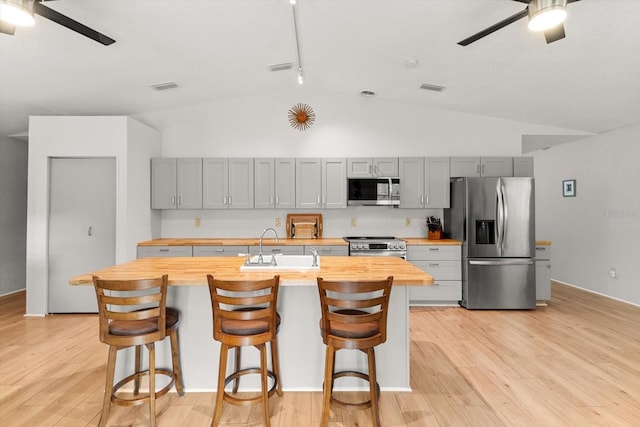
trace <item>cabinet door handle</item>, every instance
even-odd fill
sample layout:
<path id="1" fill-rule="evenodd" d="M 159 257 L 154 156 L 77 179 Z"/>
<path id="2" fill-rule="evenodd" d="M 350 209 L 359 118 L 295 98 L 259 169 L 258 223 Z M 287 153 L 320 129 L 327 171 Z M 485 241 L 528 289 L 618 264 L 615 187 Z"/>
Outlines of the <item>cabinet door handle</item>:
<path id="1" fill-rule="evenodd" d="M 181 198 L 179 195 L 177 198 L 177 205 L 181 205 Z"/>
<path id="2" fill-rule="evenodd" d="M 477 165 L 476 169 L 478 174 L 480 174 L 480 165 Z"/>
<path id="3" fill-rule="evenodd" d="M 224 248 L 218 248 L 217 247 L 216 252 L 223 252 L 225 251 Z"/>
<path id="4" fill-rule="evenodd" d="M 428 265 L 435 267 L 439 266 L 439 263 L 431 263 Z"/>
<path id="5" fill-rule="evenodd" d="M 485 172 L 485 166 L 483 163 L 482 168 L 482 174 L 486 173 Z"/>
<path id="6" fill-rule="evenodd" d="M 93 233 L 92 226 L 89 226 L 88 231 L 88 236 L 92 236 Z"/>
<path id="7" fill-rule="evenodd" d="M 227 196 L 223 196 L 223 205 L 227 205 Z"/>
<path id="8" fill-rule="evenodd" d="M 549 270 L 551 268 L 551 264 L 547 264 L 546 266 Z"/>
<path id="9" fill-rule="evenodd" d="M 169 252 L 169 249 L 165 248 L 161 248 L 163 249 L 159 249 L 159 252 Z"/>
<path id="10" fill-rule="evenodd" d="M 174 196 L 172 196 L 171 201 L 171 205 L 175 206 L 176 204 L 176 197 Z"/>
<path id="11" fill-rule="evenodd" d="M 232 196 L 228 196 L 228 205 L 232 205 Z"/>
<path id="12" fill-rule="evenodd" d="M 424 203 L 424 195 L 421 195 L 421 200 L 420 204 L 423 205 Z"/>
<path id="13" fill-rule="evenodd" d="M 273 196 L 270 196 L 270 199 L 269 204 L 272 205 L 274 204 Z"/>
<path id="14" fill-rule="evenodd" d="M 275 200 L 275 204 L 278 205 L 279 205 L 279 197 L 280 196 L 276 195 Z"/>
<path id="15" fill-rule="evenodd" d="M 429 251 L 439 251 L 439 248 L 429 248 Z"/>
<path id="16" fill-rule="evenodd" d="M 319 194 L 317 197 L 317 204 L 320 205 L 321 205 L 321 197 Z"/>
<path id="17" fill-rule="evenodd" d="M 426 200 L 426 204 L 429 204 L 429 197 L 427 194 Z"/>

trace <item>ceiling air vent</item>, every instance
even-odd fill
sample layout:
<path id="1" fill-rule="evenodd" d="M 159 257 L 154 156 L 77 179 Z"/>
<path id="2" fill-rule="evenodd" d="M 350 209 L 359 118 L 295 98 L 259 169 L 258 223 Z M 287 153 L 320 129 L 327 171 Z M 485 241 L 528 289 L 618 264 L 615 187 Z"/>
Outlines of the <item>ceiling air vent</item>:
<path id="1" fill-rule="evenodd" d="M 424 83 L 419 87 L 422 89 L 439 92 L 443 91 L 445 88 L 444 86 L 436 85 L 434 84 Z"/>
<path id="2" fill-rule="evenodd" d="M 178 87 L 177 83 L 173 82 L 164 82 L 166 83 L 153 84 L 149 86 L 154 89 L 159 91 L 177 88 Z"/>
<path id="3" fill-rule="evenodd" d="M 268 67 L 271 72 L 280 71 L 290 69 L 292 68 L 292 63 L 282 63 L 281 64 L 277 64 L 269 65 Z"/>

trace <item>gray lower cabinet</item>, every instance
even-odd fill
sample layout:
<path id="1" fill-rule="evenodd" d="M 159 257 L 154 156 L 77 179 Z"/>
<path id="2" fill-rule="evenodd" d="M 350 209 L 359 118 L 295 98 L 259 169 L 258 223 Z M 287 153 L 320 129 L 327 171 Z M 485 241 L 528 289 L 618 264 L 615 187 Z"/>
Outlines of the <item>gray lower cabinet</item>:
<path id="1" fill-rule="evenodd" d="M 433 276 L 435 283 L 429 286 L 409 286 L 409 302 L 411 306 L 429 305 L 458 304 L 462 297 L 461 247 L 452 245 L 408 245 L 407 250 L 407 260 Z"/>
<path id="2" fill-rule="evenodd" d="M 137 258 L 160 257 L 193 257 L 193 246 L 137 246 Z"/>
<path id="3" fill-rule="evenodd" d="M 268 244 L 270 245 L 263 244 L 262 250 L 263 254 L 280 253 L 286 255 L 304 255 L 304 245 L 276 245 Z M 249 246 L 249 253 L 252 255 L 257 255 L 259 252 L 259 246 Z"/>
<path id="4" fill-rule="evenodd" d="M 240 245 L 210 245 L 205 246 L 193 246 L 193 257 L 235 257 L 241 254 L 246 254 L 248 251 L 248 246 Z"/>
<path id="5" fill-rule="evenodd" d="M 550 245 L 536 245 L 536 301 L 549 301 L 551 298 L 551 249 Z"/>
<path id="6" fill-rule="evenodd" d="M 305 245 L 304 248 L 304 255 L 312 255 L 311 249 L 314 248 L 316 249 L 319 256 L 348 256 L 348 246 L 344 245 L 321 245 L 317 246 L 311 245 Z"/>

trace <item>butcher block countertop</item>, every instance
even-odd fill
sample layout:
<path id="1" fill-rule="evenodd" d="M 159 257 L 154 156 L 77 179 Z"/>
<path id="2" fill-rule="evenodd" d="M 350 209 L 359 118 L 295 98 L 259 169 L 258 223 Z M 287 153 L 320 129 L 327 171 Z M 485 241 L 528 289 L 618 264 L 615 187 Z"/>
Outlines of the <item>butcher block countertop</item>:
<path id="1" fill-rule="evenodd" d="M 92 284 L 92 276 L 96 275 L 103 279 L 133 279 L 157 277 L 167 273 L 170 285 L 207 285 L 206 275 L 211 274 L 220 280 L 252 280 L 269 278 L 279 273 L 282 286 L 315 286 L 317 276 L 329 280 L 379 280 L 393 275 L 395 285 L 429 285 L 434 283 L 433 277 L 419 268 L 400 258 L 394 257 L 359 257 L 337 256 L 321 256 L 319 270 L 279 270 L 239 271 L 244 261 L 244 257 L 192 257 L 141 258 L 74 277 L 69 280 L 70 285 Z"/>
<path id="2" fill-rule="evenodd" d="M 160 238 L 138 243 L 138 246 L 229 246 L 236 245 L 257 246 L 260 240 L 256 238 Z M 271 234 L 263 240 L 263 246 L 276 245 L 306 245 L 311 246 L 342 245 L 346 246 L 348 244 L 342 237 L 332 238 L 306 239 L 296 239 L 280 238 L 277 243 Z M 450 239 L 432 240 L 425 238 L 412 238 L 398 237 L 399 239 L 404 240 L 410 245 L 462 245 L 461 241 Z"/>
<path id="3" fill-rule="evenodd" d="M 258 238 L 160 238 L 138 243 L 138 246 L 230 246 L 235 245 L 256 246 L 260 243 Z M 297 239 L 279 238 L 277 243 L 271 234 L 264 237 L 263 245 L 322 245 L 347 245 L 347 242 L 341 238 Z"/>

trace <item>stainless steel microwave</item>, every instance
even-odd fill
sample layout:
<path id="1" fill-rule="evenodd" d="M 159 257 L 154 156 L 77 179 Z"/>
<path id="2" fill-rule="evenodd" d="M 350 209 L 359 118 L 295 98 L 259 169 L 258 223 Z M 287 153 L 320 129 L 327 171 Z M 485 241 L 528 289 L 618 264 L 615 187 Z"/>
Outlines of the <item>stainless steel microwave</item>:
<path id="1" fill-rule="evenodd" d="M 400 185 L 399 178 L 388 178 L 379 177 L 375 178 L 348 178 L 348 206 L 398 206 L 400 203 Z"/>

